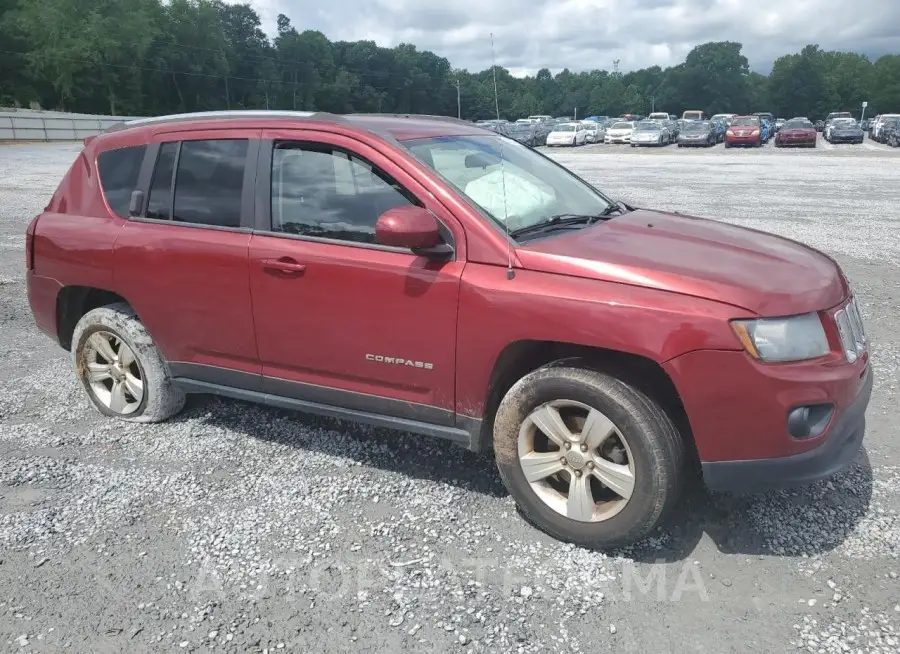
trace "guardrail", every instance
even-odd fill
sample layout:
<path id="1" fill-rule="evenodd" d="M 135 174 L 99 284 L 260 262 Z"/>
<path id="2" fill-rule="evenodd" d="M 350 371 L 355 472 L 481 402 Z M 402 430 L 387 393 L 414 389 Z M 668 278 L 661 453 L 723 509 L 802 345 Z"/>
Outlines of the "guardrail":
<path id="1" fill-rule="evenodd" d="M 83 114 L 73 114 L 27 110 L 0 110 L 0 141 L 75 141 L 101 133 L 119 122 L 136 119 L 138 117 L 98 116 Z"/>

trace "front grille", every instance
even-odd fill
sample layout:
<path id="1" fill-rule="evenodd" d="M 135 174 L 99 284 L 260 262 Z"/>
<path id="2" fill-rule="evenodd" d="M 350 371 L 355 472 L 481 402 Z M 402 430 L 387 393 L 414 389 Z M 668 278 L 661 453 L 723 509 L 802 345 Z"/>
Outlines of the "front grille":
<path id="1" fill-rule="evenodd" d="M 844 307 L 835 313 L 835 317 L 844 353 L 850 363 L 855 362 L 866 351 L 867 343 L 867 337 L 855 295 Z"/>

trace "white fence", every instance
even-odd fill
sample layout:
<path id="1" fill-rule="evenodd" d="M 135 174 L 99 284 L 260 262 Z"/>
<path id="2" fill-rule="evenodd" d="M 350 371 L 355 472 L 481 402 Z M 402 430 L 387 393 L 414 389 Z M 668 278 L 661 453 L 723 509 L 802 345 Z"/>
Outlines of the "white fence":
<path id="1" fill-rule="evenodd" d="M 0 109 L 0 141 L 76 141 L 102 132 L 117 123 L 137 118 L 138 117 L 106 116 L 20 109 Z"/>

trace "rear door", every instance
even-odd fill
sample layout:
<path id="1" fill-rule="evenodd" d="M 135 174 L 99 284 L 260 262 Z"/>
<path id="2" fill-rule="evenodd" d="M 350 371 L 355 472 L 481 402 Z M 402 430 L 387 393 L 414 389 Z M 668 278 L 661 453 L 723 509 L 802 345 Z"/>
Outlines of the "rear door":
<path id="1" fill-rule="evenodd" d="M 258 227 L 250 246 L 250 275 L 258 346 L 267 393 L 360 411 L 444 425 L 454 424 L 456 332 L 460 278 L 464 265 L 464 240 L 461 226 L 422 186 L 378 151 L 348 137 L 305 130 L 274 130 L 263 133 L 257 200 Z M 441 261 L 415 255 L 410 251 L 376 244 L 373 230 L 378 216 L 389 208 L 415 203 L 430 209 L 444 225 L 446 239 L 455 245 L 455 257 Z"/>
<path id="2" fill-rule="evenodd" d="M 135 216 L 131 217 L 121 232 L 115 246 L 115 286 L 130 301 L 169 363 L 174 375 L 222 385 L 258 389 L 261 381 L 250 298 L 248 253 L 253 221 L 253 197 L 260 130 L 205 131 L 164 135 L 150 145 L 138 185 L 145 197 Z"/>

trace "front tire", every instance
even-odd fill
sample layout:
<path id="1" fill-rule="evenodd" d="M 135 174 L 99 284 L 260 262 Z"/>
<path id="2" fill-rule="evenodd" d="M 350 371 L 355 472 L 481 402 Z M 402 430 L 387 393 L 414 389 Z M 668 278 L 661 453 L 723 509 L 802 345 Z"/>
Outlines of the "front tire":
<path id="1" fill-rule="evenodd" d="M 611 375 L 583 368 L 548 366 L 526 375 L 509 390 L 498 407 L 494 423 L 494 451 L 502 480 L 526 518 L 541 530 L 558 539 L 588 548 L 615 548 L 635 543 L 655 529 L 677 500 L 681 488 L 684 465 L 684 444 L 671 420 L 657 403 L 633 386 Z"/>
<path id="2" fill-rule="evenodd" d="M 149 423 L 161 422 L 180 412 L 185 403 L 185 394 L 174 385 L 167 365 L 141 322 L 128 304 L 117 303 L 89 311 L 78 322 L 74 331 L 71 351 L 76 375 L 95 408 L 104 415 L 134 422 Z"/>

